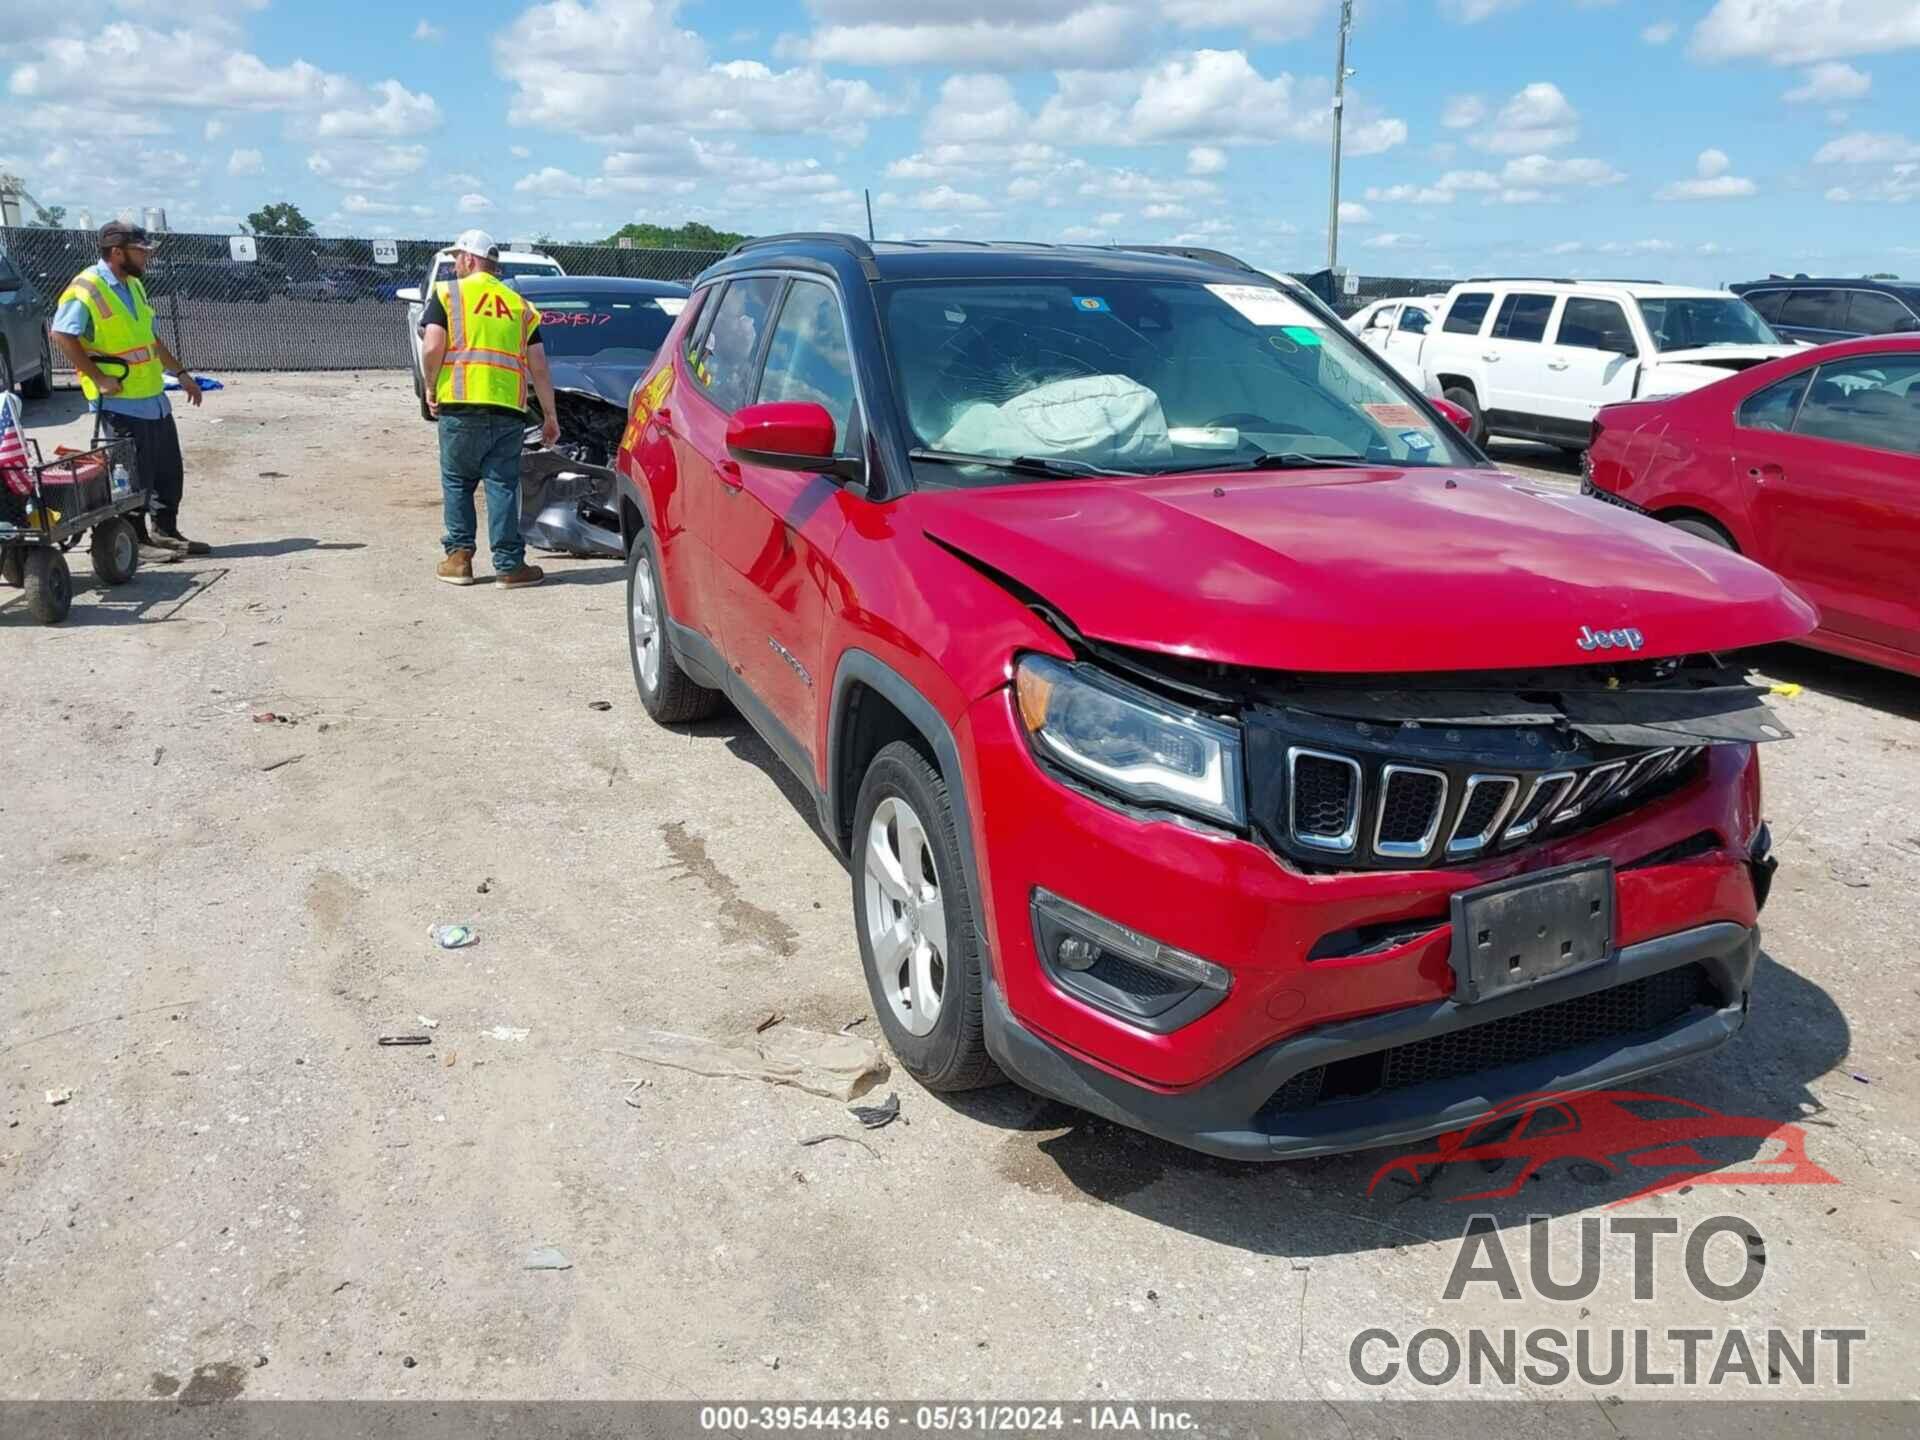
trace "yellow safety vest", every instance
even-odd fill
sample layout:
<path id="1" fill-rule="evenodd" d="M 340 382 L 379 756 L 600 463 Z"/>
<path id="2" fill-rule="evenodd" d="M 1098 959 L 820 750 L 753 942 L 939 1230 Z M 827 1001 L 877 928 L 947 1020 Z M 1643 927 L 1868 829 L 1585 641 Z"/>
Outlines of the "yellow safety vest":
<path id="1" fill-rule="evenodd" d="M 95 361 L 119 361 L 127 367 L 123 376 L 118 363 L 102 366 L 103 374 L 121 379 L 120 399 L 143 399 L 161 395 L 165 386 L 164 368 L 155 348 L 154 314 L 141 281 L 130 276 L 125 282 L 134 302 L 131 313 L 94 268 L 73 277 L 59 301 L 80 300 L 92 316 L 92 336 L 86 341 L 88 354 Z M 100 400 L 98 388 L 84 374 L 79 376 L 81 388 L 89 404 Z"/>
<path id="2" fill-rule="evenodd" d="M 533 305 L 490 273 L 478 272 L 468 277 L 439 282 L 435 287 L 447 316 L 449 344 L 436 384 L 436 400 L 442 404 L 485 404 L 524 412 L 527 403 L 529 338 L 540 317 Z"/>

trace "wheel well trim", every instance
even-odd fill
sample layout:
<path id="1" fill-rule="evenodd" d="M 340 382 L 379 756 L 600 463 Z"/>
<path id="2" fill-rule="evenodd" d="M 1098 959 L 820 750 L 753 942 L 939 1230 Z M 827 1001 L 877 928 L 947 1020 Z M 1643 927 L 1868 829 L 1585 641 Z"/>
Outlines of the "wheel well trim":
<path id="1" fill-rule="evenodd" d="M 1731 525 L 1719 515 L 1699 506 L 1682 502 L 1676 502 L 1650 511 L 1652 518 L 1668 524 L 1684 519 L 1694 520 L 1707 524 L 1728 538 L 1736 554 L 1746 554 L 1739 535 Z"/>
<path id="2" fill-rule="evenodd" d="M 831 839 L 837 844 L 852 824 L 858 786 L 844 784 L 840 755 L 847 736 L 849 696 L 854 686 L 862 683 L 892 703 L 933 749 L 935 761 L 946 779 L 977 936 L 991 975 L 993 946 L 988 926 L 965 771 L 956 737 L 936 707 L 906 678 L 866 650 L 850 649 L 842 654 L 835 670 L 827 735 L 825 799 Z M 857 844 L 847 845 L 849 865 L 857 864 Z"/>

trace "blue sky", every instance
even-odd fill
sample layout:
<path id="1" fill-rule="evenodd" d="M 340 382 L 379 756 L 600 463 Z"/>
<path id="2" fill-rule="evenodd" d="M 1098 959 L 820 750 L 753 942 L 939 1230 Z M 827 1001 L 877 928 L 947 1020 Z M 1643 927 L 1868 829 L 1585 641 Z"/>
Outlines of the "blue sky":
<path id="1" fill-rule="evenodd" d="M 364 0 L 298 5 L 284 0 L 69 0 L 0 22 L 0 168 L 18 171 L 41 201 L 106 215 L 161 204 L 176 229 L 226 229 L 264 200 L 292 199 L 327 232 L 438 237 L 478 222 L 503 237 L 595 238 L 632 219 L 739 229 L 864 228 L 861 188 L 872 188 L 879 234 L 1212 243 L 1275 269 L 1318 266 L 1326 251 L 1328 101 L 1337 0 L 487 0 L 435 12 Z M 1366 274 L 1618 273 L 1701 282 L 1745 279 L 1772 270 L 1920 272 L 1920 0 L 1358 0 L 1350 64 L 1341 259 Z M 100 134 L 101 60 L 139 78 L 142 102 L 124 108 L 115 135 Z"/>

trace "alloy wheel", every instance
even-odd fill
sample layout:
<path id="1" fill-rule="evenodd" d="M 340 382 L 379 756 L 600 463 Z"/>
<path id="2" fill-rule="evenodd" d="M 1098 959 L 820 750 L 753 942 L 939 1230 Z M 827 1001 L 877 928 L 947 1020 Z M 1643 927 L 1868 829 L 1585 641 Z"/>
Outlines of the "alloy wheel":
<path id="1" fill-rule="evenodd" d="M 644 560 L 633 571 L 631 631 L 636 663 L 645 689 L 650 695 L 658 690 L 660 678 L 661 649 L 660 623 L 651 564 Z"/>
<path id="2" fill-rule="evenodd" d="M 864 863 L 867 928 L 880 986 L 898 1022 L 916 1037 L 930 1033 L 939 1019 L 948 970 L 946 913 L 934 857 L 923 823 L 907 803 L 891 795 L 877 806 L 865 840 Z"/>

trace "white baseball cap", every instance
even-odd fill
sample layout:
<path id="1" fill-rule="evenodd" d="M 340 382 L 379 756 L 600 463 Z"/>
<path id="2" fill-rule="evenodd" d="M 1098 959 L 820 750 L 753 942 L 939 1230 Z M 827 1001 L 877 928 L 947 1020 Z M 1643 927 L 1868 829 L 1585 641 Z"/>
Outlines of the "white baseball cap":
<path id="1" fill-rule="evenodd" d="M 456 251 L 462 251 L 484 259 L 493 259 L 497 257 L 499 247 L 490 235 L 482 229 L 474 228 L 461 233 L 451 248 Z"/>

